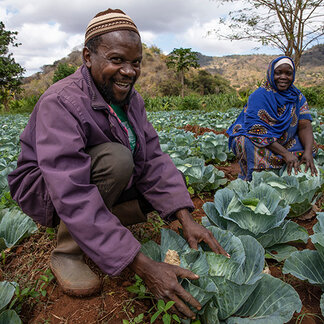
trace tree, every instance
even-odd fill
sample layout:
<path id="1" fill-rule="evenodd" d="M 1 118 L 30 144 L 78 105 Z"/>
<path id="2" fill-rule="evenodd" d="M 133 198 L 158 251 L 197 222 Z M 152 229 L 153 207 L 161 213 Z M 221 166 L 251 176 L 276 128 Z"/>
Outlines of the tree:
<path id="1" fill-rule="evenodd" d="M 202 95 L 217 94 L 224 93 L 228 93 L 234 91 L 234 89 L 230 87 L 230 82 L 218 74 L 214 75 L 205 70 L 199 70 L 197 74 L 193 76 L 192 80 L 190 80 L 190 86 L 193 90 L 198 92 Z"/>
<path id="2" fill-rule="evenodd" d="M 181 89 L 181 96 L 184 97 L 184 75 L 185 71 L 188 71 L 190 67 L 196 68 L 199 67 L 197 53 L 191 51 L 191 48 L 181 48 L 177 49 L 174 49 L 168 56 L 166 60 L 166 64 L 168 68 L 172 68 L 176 70 L 179 74 L 180 75 Z"/>
<path id="3" fill-rule="evenodd" d="M 16 43 L 16 38 L 17 32 L 7 31 L 3 22 L 0 21 L 0 95 L 1 101 L 4 105 L 5 112 L 9 110 L 9 102 L 12 97 L 21 90 L 22 76 L 25 70 L 17 63 L 15 61 L 8 49 L 9 45 L 16 47 L 20 45 L 19 43 Z"/>
<path id="4" fill-rule="evenodd" d="M 67 63 L 59 63 L 54 73 L 52 82 L 54 83 L 72 74 L 76 71 L 77 67 Z"/>
<path id="5" fill-rule="evenodd" d="M 284 54 L 293 58 L 297 67 L 299 67 L 301 55 L 308 46 L 321 39 L 324 34 L 323 10 L 324 4 L 323 0 L 228 0 L 224 0 L 227 2 L 239 2 L 240 4 L 244 2 L 246 6 L 240 10 L 230 12 L 227 19 L 221 18 L 220 22 L 228 26 L 232 32 L 228 35 L 224 35 L 221 30 L 208 31 L 214 33 L 223 39 L 238 40 L 254 40 L 264 45 L 268 45 L 280 49 Z"/>

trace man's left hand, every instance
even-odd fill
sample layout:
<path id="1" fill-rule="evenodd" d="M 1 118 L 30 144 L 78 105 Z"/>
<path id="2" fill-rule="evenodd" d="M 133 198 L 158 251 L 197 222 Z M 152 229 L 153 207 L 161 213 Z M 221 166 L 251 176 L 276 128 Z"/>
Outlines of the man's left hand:
<path id="1" fill-rule="evenodd" d="M 186 239 L 190 247 L 197 250 L 198 248 L 198 243 L 205 242 L 210 247 L 212 251 L 218 254 L 222 254 L 230 258 L 230 256 L 222 247 L 216 239 L 212 233 L 212 232 L 196 222 L 195 222 L 190 213 L 187 209 L 182 209 L 176 212 L 176 216 L 182 225 L 184 238 Z"/>

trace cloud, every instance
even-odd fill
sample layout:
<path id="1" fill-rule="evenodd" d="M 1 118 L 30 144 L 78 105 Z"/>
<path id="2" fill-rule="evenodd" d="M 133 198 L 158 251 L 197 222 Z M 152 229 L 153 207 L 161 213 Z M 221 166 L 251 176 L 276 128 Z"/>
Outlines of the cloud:
<path id="1" fill-rule="evenodd" d="M 227 35 L 231 32 L 228 28 L 223 25 L 219 25 L 218 20 L 215 19 L 208 22 L 202 24 L 201 22 L 195 21 L 193 25 L 185 32 L 182 39 L 184 43 L 189 45 L 195 50 L 202 51 L 204 55 L 220 56 L 228 54 L 239 54 L 251 52 L 258 44 L 256 42 L 248 41 L 235 41 L 235 44 L 229 40 L 222 40 L 218 39 L 212 31 L 215 29 L 221 29 L 223 35 Z"/>
<path id="2" fill-rule="evenodd" d="M 74 47 L 82 44 L 87 24 L 95 14 L 110 7 L 123 9 L 135 22 L 141 33 L 143 42 L 149 45 L 155 45 L 166 53 L 180 47 L 188 47 L 207 55 L 218 55 L 239 53 L 249 51 L 253 46 L 247 42 L 230 42 L 220 41 L 211 37 L 206 37 L 206 32 L 215 26 L 218 17 L 226 15 L 227 11 L 237 9 L 243 2 L 228 3 L 215 0 L 156 0 L 152 1 L 144 0 L 110 0 L 109 2 L 102 0 L 91 2 L 83 0 L 41 0 L 0 0 L 0 14 L 7 30 L 18 31 L 18 39 L 23 45 L 12 49 L 17 62 L 27 69 L 27 75 L 36 72 L 43 64 L 50 64 L 70 53 Z"/>
<path id="3" fill-rule="evenodd" d="M 21 43 L 19 47 L 12 49 L 15 55 L 16 61 L 22 65 L 27 70 L 27 74 L 30 74 L 39 71 L 40 67 L 46 64 L 51 64 L 56 60 L 68 55 L 73 47 L 80 45 L 83 41 L 83 35 L 78 34 L 74 35 L 70 35 L 66 32 L 62 31 L 60 25 L 56 23 L 52 24 L 46 24 L 24 23 L 18 30 L 17 41 Z"/>

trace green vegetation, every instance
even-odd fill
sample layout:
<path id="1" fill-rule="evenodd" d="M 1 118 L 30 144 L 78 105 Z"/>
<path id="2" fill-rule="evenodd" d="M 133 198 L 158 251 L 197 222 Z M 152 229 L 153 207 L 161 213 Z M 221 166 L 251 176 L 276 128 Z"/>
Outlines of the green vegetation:
<path id="1" fill-rule="evenodd" d="M 53 83 L 54 83 L 74 73 L 77 69 L 77 67 L 73 65 L 66 63 L 59 63 L 55 71 L 54 70 Z"/>
<path id="2" fill-rule="evenodd" d="M 16 38 L 17 32 L 14 32 L 5 30 L 5 26 L 1 20 L 0 22 L 0 101 L 3 105 L 5 111 L 9 111 L 9 103 L 21 89 L 21 81 L 24 70 L 19 64 L 15 62 L 14 58 L 12 57 L 12 53 L 9 53 L 9 46 L 17 47 L 21 44 L 15 42 Z"/>
<path id="3" fill-rule="evenodd" d="M 313 205 L 318 193 L 322 189 L 323 175 L 320 171 L 318 177 L 311 177 L 302 173 L 297 176 L 288 176 L 284 173 L 260 172 L 248 183 L 241 180 L 229 181 L 219 169 L 230 163 L 232 157 L 227 148 L 229 139 L 218 132 L 227 129 L 237 117 L 241 110 L 228 105 L 224 111 L 209 108 L 206 103 L 217 102 L 218 95 L 197 96 L 185 96 L 186 102 L 180 96 L 150 99 L 155 108 L 147 113 L 148 118 L 158 132 L 162 150 L 170 156 L 178 169 L 182 171 L 187 181 L 190 193 L 199 197 L 214 197 L 214 202 L 205 202 L 204 208 L 207 218 L 202 218 L 202 223 L 209 228 L 232 258 L 213 254 L 204 243 L 200 245 L 198 251 L 190 249 L 183 238 L 167 228 L 168 224 L 154 214 L 149 216 L 148 222 L 134 229 L 136 238 L 142 243 L 143 251 L 157 260 L 164 261 L 165 250 L 177 250 L 182 266 L 200 274 L 200 280 L 181 280 L 181 284 L 202 303 L 203 309 L 197 313 L 197 320 L 193 322 L 182 320 L 183 323 L 244 323 L 264 322 L 271 323 L 282 323 L 290 320 L 293 312 L 300 311 L 300 300 L 292 287 L 278 278 L 262 273 L 266 257 L 269 263 L 281 269 L 284 259 L 294 257 L 292 264 L 297 264 L 296 258 L 310 256 L 305 252 L 301 255 L 297 254 L 294 244 L 298 242 L 302 247 L 308 236 L 307 230 L 288 217 L 299 215 Z M 8 173 L 15 168 L 19 149 L 19 136 L 28 121 L 28 115 L 13 114 L 0 116 L 0 261 L 2 280 L 0 284 L 0 318 L 5 317 L 5 323 L 9 323 L 8 318 L 16 318 L 18 324 L 25 317 L 24 309 L 31 309 L 40 303 L 48 305 L 51 283 L 54 277 L 44 264 L 45 250 L 48 255 L 56 230 L 47 230 L 34 224 L 30 218 L 21 212 L 10 196 L 7 180 Z M 173 313 L 172 302 L 155 301 L 138 275 L 128 289 L 125 300 L 119 301 L 124 323 L 146 323 L 150 322 L 177 323 L 177 318 Z M 315 138 L 324 143 L 324 116 L 320 110 L 313 110 L 313 123 Z M 314 228 L 315 235 L 311 238 L 317 250 L 311 252 L 321 266 L 322 253 L 317 243 L 322 243 L 323 221 L 318 217 L 320 226 Z M 17 252 L 29 245 L 33 246 L 20 266 L 18 260 L 25 252 Z M 322 285 L 323 274 L 317 264 L 318 280 L 315 284 Z M 100 299 L 109 295 L 113 299 L 114 291 L 107 291 L 108 283 Z M 200 106 L 193 110 L 185 110 L 181 105 L 188 101 L 190 107 Z M 19 270 L 11 274 L 13 260 Z M 322 315 L 318 312 L 306 315 L 314 318 Z M 102 310 L 102 318 L 108 315 L 106 310 Z M 324 296 L 318 306 L 324 307 Z M 305 312 L 300 314 L 297 320 L 306 316 Z M 157 111 L 160 104 L 165 110 Z M 127 292 L 123 290 L 122 299 Z"/>
<path id="4" fill-rule="evenodd" d="M 321 213 L 317 213 L 317 218 L 318 222 L 314 225 L 313 229 L 314 233 L 311 237 L 312 242 L 315 246 L 316 250 L 309 250 L 297 251 L 292 254 L 285 262 L 283 270 L 283 273 L 289 273 L 298 278 L 302 280 L 306 280 L 310 283 L 319 286 L 324 291 L 324 272 L 323 274 L 324 261 L 324 212 L 319 212 Z M 324 294 L 322 294 L 320 304 L 322 315 L 324 315 Z"/>
<path id="5" fill-rule="evenodd" d="M 222 230 L 214 226 L 207 227 L 213 234 L 217 240 L 232 257 L 212 253 L 206 244 L 201 244 L 197 250 L 191 249 L 183 237 L 168 229 L 161 229 L 161 244 L 151 241 L 142 245 L 142 252 L 157 262 L 167 262 L 167 255 L 176 253 L 182 267 L 190 270 L 199 275 L 199 280 L 180 279 L 180 284 L 196 298 L 203 308 L 196 314 L 201 323 L 219 323 L 223 321 L 228 324 L 237 323 L 285 323 L 291 319 L 295 311 L 300 312 L 302 304 L 296 291 L 288 284 L 267 274 L 262 273 L 264 265 L 264 249 L 253 237 L 246 235 L 235 236 L 229 231 Z M 181 323 L 193 323 L 188 318 Z"/>
<path id="6" fill-rule="evenodd" d="M 199 67 L 197 54 L 196 52 L 192 52 L 190 48 L 177 48 L 179 49 L 174 49 L 168 56 L 166 60 L 166 64 L 168 68 L 171 68 L 176 70 L 180 77 L 181 87 L 181 96 L 183 99 L 184 95 L 184 82 L 185 78 L 184 76 L 186 71 L 188 71 L 191 67 L 195 68 Z"/>

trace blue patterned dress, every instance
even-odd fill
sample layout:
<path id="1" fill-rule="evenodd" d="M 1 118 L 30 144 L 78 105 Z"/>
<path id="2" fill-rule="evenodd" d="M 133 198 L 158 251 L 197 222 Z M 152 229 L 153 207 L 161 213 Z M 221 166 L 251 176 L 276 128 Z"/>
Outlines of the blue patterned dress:
<path id="1" fill-rule="evenodd" d="M 266 147 L 276 141 L 298 157 L 302 156 L 304 149 L 298 137 L 297 133 L 299 120 L 305 119 L 312 120 L 309 108 L 306 100 L 304 96 L 293 84 L 295 77 L 295 67 L 293 70 L 293 81 L 290 87 L 284 91 L 279 91 L 276 86 L 274 80 L 274 67 L 275 63 L 286 56 L 281 56 L 272 61 L 269 65 L 267 73 L 267 81 L 249 96 L 248 102 L 236 120 L 227 131 L 229 138 L 229 146 L 239 160 L 241 171 L 239 178 L 250 181 L 252 178 L 252 172 L 256 170 L 273 169 L 281 168 L 285 163 L 281 155 L 276 155 Z M 313 154 L 316 150 L 314 146 Z"/>

